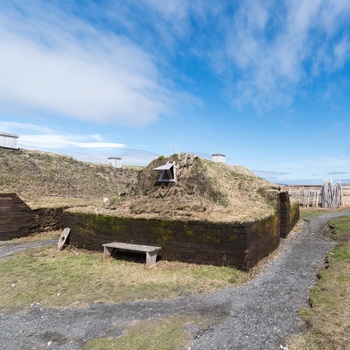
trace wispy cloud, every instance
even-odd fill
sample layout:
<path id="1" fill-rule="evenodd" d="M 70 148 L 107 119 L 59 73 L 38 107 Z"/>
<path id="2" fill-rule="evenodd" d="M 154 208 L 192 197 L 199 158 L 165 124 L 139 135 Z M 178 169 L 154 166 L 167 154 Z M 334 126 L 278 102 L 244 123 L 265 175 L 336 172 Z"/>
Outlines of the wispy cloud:
<path id="1" fill-rule="evenodd" d="M 97 134 L 88 135 L 61 133 L 59 131 L 46 127 L 28 123 L 0 122 L 0 130 L 12 132 L 20 133 L 19 143 L 20 147 L 25 148 L 48 150 L 71 149 L 77 148 L 95 150 L 108 150 L 125 148 L 126 144 L 111 142 L 106 142 L 101 135 Z"/>
<path id="2" fill-rule="evenodd" d="M 44 133 L 48 133 L 52 132 L 52 129 L 48 128 L 48 127 L 35 124 L 27 123 L 14 122 L 0 121 L 0 129 L 3 131 L 11 132 L 15 133 L 19 133 L 22 131 L 27 132 L 25 133 L 31 132 Z"/>
<path id="3" fill-rule="evenodd" d="M 0 122 L 0 131 L 10 132 L 20 134 L 19 141 L 19 148 L 31 149 L 54 152 L 60 154 L 68 155 L 82 161 L 106 164 L 109 156 L 121 156 L 123 165 L 138 165 L 143 166 L 148 165 L 151 161 L 159 156 L 158 154 L 140 149 L 134 149 L 125 144 L 107 141 L 103 135 L 97 134 L 75 134 L 61 133 L 60 131 L 43 126 L 39 126 L 31 123 L 5 122 Z"/>
<path id="4" fill-rule="evenodd" d="M 197 104 L 198 100 L 189 91 L 188 85 L 181 90 L 175 82 L 186 73 L 177 68 L 178 58 L 184 63 L 184 53 L 199 60 L 208 70 L 213 69 L 226 87 L 226 95 L 235 107 L 255 106 L 259 111 L 289 105 L 303 89 L 323 72 L 331 74 L 344 67 L 350 58 L 350 41 L 347 29 L 350 16 L 350 4 L 349 0 L 309 1 L 298 0 L 283 2 L 276 0 L 261 1 L 251 0 L 234 3 L 227 1 L 215 3 L 208 1 L 195 2 L 190 0 L 160 2 L 156 0 L 87 2 L 86 7 L 82 8 L 73 1 L 61 6 L 59 2 L 25 1 L 14 0 L 9 3 L 0 2 L 0 113 L 45 113 L 49 115 L 62 116 L 84 120 L 137 126 L 149 124 L 163 116 L 171 114 L 185 105 Z M 333 90 L 325 84 L 324 94 L 329 94 Z"/>
<path id="5" fill-rule="evenodd" d="M 291 173 L 287 172 L 271 171 L 265 170 L 251 170 L 257 175 L 263 177 L 277 178 L 283 176 L 288 175 Z"/>
<path id="6" fill-rule="evenodd" d="M 95 138 L 89 135 L 84 136 L 78 135 L 69 135 L 51 134 L 39 135 L 24 135 L 20 137 L 20 145 L 26 147 L 30 148 L 43 149 L 62 149 L 73 148 L 96 149 L 114 149 L 123 148 L 127 146 L 119 143 L 107 142 L 92 142 Z"/>
<path id="7" fill-rule="evenodd" d="M 227 83 L 230 88 L 229 92 L 234 105 L 241 107 L 252 105 L 259 109 L 267 109 L 291 103 L 297 94 L 298 89 L 303 88 L 306 82 L 312 82 L 321 71 L 330 72 L 342 68 L 349 59 L 350 53 L 349 39 L 346 31 L 350 15 L 350 4 L 347 0 L 331 1 L 300 1 L 282 2 L 273 0 L 263 2 L 251 0 L 241 2 L 235 15 L 226 24 L 227 31 L 225 49 L 216 55 L 214 65 L 223 76 L 228 77 Z"/>
<path id="8" fill-rule="evenodd" d="M 123 165 L 139 165 L 143 166 L 147 165 L 160 154 L 143 150 L 139 150 L 131 148 L 127 145 L 122 143 L 111 142 L 102 135 L 98 134 L 75 134 L 63 133 L 54 129 L 29 123 L 9 122 L 0 122 L 0 131 L 10 132 L 19 134 L 19 148 L 32 149 L 58 153 L 71 156 L 79 160 L 89 162 L 107 164 L 107 160 L 109 156 L 121 156 Z"/>
<path id="9" fill-rule="evenodd" d="M 279 171 L 261 170 L 251 170 L 253 173 L 259 177 L 263 178 L 273 183 L 284 183 L 288 182 L 287 179 L 290 174 L 292 173 Z"/>
<path id="10" fill-rule="evenodd" d="M 153 122 L 161 116 L 170 113 L 191 97 L 177 89 L 168 77 L 164 77 L 157 66 L 157 58 L 126 37 L 101 30 L 56 6 L 34 1 L 22 2 L 13 1 L 15 6 L 0 4 L 0 41 L 1 45 L 0 66 L 0 105 L 3 112 L 21 113 L 28 112 L 70 117 L 83 120 L 139 126 Z"/>
<path id="11" fill-rule="evenodd" d="M 328 168 L 350 167 L 350 159 L 345 156 L 341 156 L 337 157 L 318 157 L 310 159 L 301 159 L 292 163 L 279 163 L 280 168 L 298 169 L 302 169 L 315 168 L 313 169 L 321 168 L 330 169 Z"/>
<path id="12" fill-rule="evenodd" d="M 289 2 L 249 0 L 235 3 L 231 1 L 211 2 L 195 2 L 185 0 L 181 2 L 170 0 L 165 3 L 153 0 L 141 1 L 149 18 L 152 18 L 152 24 L 148 24 L 167 44 L 168 50 L 181 50 L 186 44 L 187 53 L 197 56 L 206 63 L 211 62 L 211 66 L 226 85 L 226 95 L 235 107 L 240 109 L 251 105 L 260 111 L 291 105 L 300 91 L 304 92 L 306 85 L 311 84 L 322 73 L 331 74 L 344 67 L 350 56 L 350 43 L 347 29 L 350 18 L 350 4 L 348 0 L 312 1 L 297 0 Z M 325 92 L 331 91 L 325 83 Z"/>
<path id="13" fill-rule="evenodd" d="M 130 149 L 126 148 L 120 151 L 119 154 L 122 158 L 124 164 L 135 165 L 147 165 L 153 160 L 159 156 L 160 155 L 153 152 L 152 152 L 134 149 Z"/>
<path id="14" fill-rule="evenodd" d="M 338 171 L 340 172 L 329 172 L 326 174 L 331 175 L 345 175 L 350 173 L 348 172 L 344 172 Z"/>

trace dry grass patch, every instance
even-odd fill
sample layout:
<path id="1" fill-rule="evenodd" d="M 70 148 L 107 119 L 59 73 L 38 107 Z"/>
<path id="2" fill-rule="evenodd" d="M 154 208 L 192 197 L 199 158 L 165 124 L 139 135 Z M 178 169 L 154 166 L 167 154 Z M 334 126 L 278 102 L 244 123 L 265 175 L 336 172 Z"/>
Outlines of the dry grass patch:
<path id="1" fill-rule="evenodd" d="M 211 310 L 208 314 L 209 308 L 200 313 L 189 313 L 185 315 L 180 315 L 172 316 L 160 319 L 147 320 L 143 321 L 137 320 L 131 322 L 125 325 L 121 336 L 113 338 L 97 338 L 89 341 L 81 350 L 107 350 L 111 349 L 150 350 L 162 350 L 189 349 L 192 341 L 197 334 L 201 334 L 220 325 L 225 322 L 229 313 L 224 307 L 215 307 L 215 310 Z"/>
<path id="2" fill-rule="evenodd" d="M 348 211 L 348 208 L 304 208 L 300 207 L 300 218 L 303 219 L 308 219 L 306 218 L 321 216 L 325 214 L 330 213 L 339 212 Z"/>
<path id="3" fill-rule="evenodd" d="M 106 263 L 103 262 L 102 252 L 92 252 L 70 248 L 60 252 L 54 246 L 30 250 L 5 259 L 0 262 L 0 273 L 1 279 L 0 290 L 1 296 L 0 309 L 5 310 L 27 307 L 34 303 L 42 303 L 46 305 L 55 307 L 80 306 L 96 302 L 118 302 L 167 298 L 211 291 L 247 281 L 250 275 L 234 268 L 161 261 L 152 269 L 146 269 L 144 264 L 119 260 L 111 260 Z"/>
<path id="4" fill-rule="evenodd" d="M 139 173 L 132 190 L 126 195 L 121 198 L 117 206 L 111 207 L 106 210 L 102 208 L 97 209 L 100 214 L 107 215 L 115 215 L 129 217 L 198 220 L 203 220 L 217 222 L 248 221 L 266 217 L 273 214 L 276 208 L 276 199 L 279 192 L 278 187 L 267 181 L 256 176 L 247 169 L 241 166 L 235 166 L 222 163 L 217 163 L 199 158 L 192 154 L 180 154 L 167 157 L 161 157 L 153 161 Z M 153 169 L 169 162 L 176 161 L 176 184 L 156 184 L 159 176 Z M 84 210 L 91 210 L 89 207 Z"/>
<path id="5" fill-rule="evenodd" d="M 79 161 L 71 157 L 45 152 L 21 149 L 17 150 L 0 149 L 0 161 L 2 166 L 0 177 L 0 192 L 15 192 L 33 208 L 40 207 L 90 205 L 102 205 L 102 198 L 117 196 L 126 191 L 136 178 L 139 169 L 136 167 L 126 167 L 121 171 L 108 165 L 95 164 Z"/>
<path id="6" fill-rule="evenodd" d="M 48 232 L 38 233 L 24 237 L 19 238 L 15 238 L 11 240 L 7 241 L 0 241 L 0 245 L 4 245 L 23 244 L 33 242 L 51 240 L 56 239 L 58 240 L 61 234 L 61 231 L 52 231 Z"/>
<path id="7" fill-rule="evenodd" d="M 152 161 L 146 168 L 134 167 L 125 167 L 121 170 L 105 165 L 82 162 L 69 157 L 51 153 L 21 149 L 17 151 L 0 149 L 0 159 L 2 166 L 0 177 L 0 192 L 15 192 L 32 208 L 67 207 L 107 215 L 126 217 L 155 218 L 189 220 L 202 220 L 218 222 L 251 221 L 272 215 L 275 210 L 278 187 L 267 181 L 256 176 L 245 167 L 212 162 L 190 154 L 175 154 L 169 157 L 161 157 Z M 168 185 L 164 184 L 155 186 L 159 176 L 153 168 L 164 165 L 167 161 L 176 161 L 177 183 Z M 108 202 L 104 203 L 102 198 L 109 198 Z"/>
<path id="8" fill-rule="evenodd" d="M 166 319 L 149 321 L 135 321 L 127 326 L 125 332 L 122 336 L 115 338 L 99 338 L 89 341 L 81 350 L 122 350 L 126 349 L 135 350 L 162 350 L 187 349 L 190 343 L 191 335 L 187 328 L 188 319 L 181 317 L 171 317 Z"/>

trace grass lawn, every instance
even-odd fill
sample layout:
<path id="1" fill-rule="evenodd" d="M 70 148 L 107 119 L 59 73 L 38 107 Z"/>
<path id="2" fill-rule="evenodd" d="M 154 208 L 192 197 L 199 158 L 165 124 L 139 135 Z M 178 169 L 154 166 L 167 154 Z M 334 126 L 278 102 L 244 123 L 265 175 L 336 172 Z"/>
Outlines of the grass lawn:
<path id="1" fill-rule="evenodd" d="M 34 303 L 41 303 L 45 306 L 59 307 L 76 306 L 81 306 L 96 302 L 114 302 L 159 299 L 212 291 L 213 290 L 243 283 L 253 276 L 249 273 L 240 271 L 232 267 L 222 267 L 175 262 L 159 261 L 156 266 L 151 269 L 147 269 L 144 263 L 112 259 L 107 262 L 103 262 L 103 252 L 92 252 L 69 247 L 61 251 L 57 250 L 57 246 L 53 245 L 29 250 L 6 258 L 0 261 L 0 311 L 27 308 Z M 31 240 L 33 238 L 25 238 L 20 240 L 14 240 L 18 243 Z M 47 237 L 41 235 L 42 239 Z"/>
<path id="2" fill-rule="evenodd" d="M 102 252 L 93 252 L 69 247 L 59 252 L 56 245 L 53 245 L 29 250 L 0 260 L 0 311 L 14 311 L 31 307 L 35 303 L 40 303 L 44 306 L 59 307 L 79 307 L 95 302 L 118 302 L 167 298 L 211 291 L 244 283 L 255 276 L 267 261 L 273 257 L 266 258 L 251 272 L 244 272 L 231 267 L 222 267 L 174 262 L 160 261 L 151 269 L 146 269 L 144 263 L 111 259 L 104 264 Z M 189 331 L 190 327 L 200 332 L 216 325 L 224 320 L 202 316 L 187 316 L 169 317 L 161 320 L 143 321 L 135 321 L 125 325 L 124 334 L 116 338 L 99 338 L 91 340 L 84 346 L 83 350 L 136 349 L 151 349 L 164 350 L 188 348 L 193 336 Z M 37 240 L 58 239 L 60 232 L 51 232 L 0 243 L 0 245 L 29 243 Z"/>
<path id="3" fill-rule="evenodd" d="M 314 208 L 310 207 L 308 208 L 304 208 L 300 207 L 300 218 L 302 219 L 306 219 L 312 217 L 319 216 L 323 215 L 327 213 L 341 212 L 347 209 L 342 208 L 336 208 L 338 209 L 332 208 Z"/>

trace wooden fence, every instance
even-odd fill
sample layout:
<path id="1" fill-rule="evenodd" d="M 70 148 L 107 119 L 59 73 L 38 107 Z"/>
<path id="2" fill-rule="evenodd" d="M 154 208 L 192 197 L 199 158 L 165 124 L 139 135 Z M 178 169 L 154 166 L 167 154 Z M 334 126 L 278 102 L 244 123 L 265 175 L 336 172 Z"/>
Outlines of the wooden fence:
<path id="1" fill-rule="evenodd" d="M 325 180 L 322 186 L 302 186 L 298 188 L 293 187 L 289 187 L 288 191 L 291 197 L 291 201 L 298 201 L 303 208 L 310 207 L 337 208 L 343 205 L 343 191 L 341 183 L 337 182 L 334 186 L 331 179 L 329 180 Z"/>

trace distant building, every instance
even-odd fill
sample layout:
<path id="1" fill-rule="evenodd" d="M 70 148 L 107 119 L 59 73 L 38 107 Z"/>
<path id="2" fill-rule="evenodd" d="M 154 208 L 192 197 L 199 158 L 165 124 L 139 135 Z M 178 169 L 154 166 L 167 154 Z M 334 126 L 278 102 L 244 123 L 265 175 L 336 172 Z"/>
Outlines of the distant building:
<path id="1" fill-rule="evenodd" d="M 5 148 L 14 149 L 18 149 L 18 140 L 19 136 L 14 134 L 2 132 L 0 132 L 0 147 Z"/>
<path id="2" fill-rule="evenodd" d="M 114 167 L 120 169 L 122 168 L 122 158 L 120 157 L 110 156 L 112 157 L 108 157 L 108 163 L 112 165 Z"/>
<path id="3" fill-rule="evenodd" d="M 225 155 L 223 154 L 212 154 L 212 161 L 216 162 L 220 162 L 224 163 L 226 162 L 225 157 Z"/>

